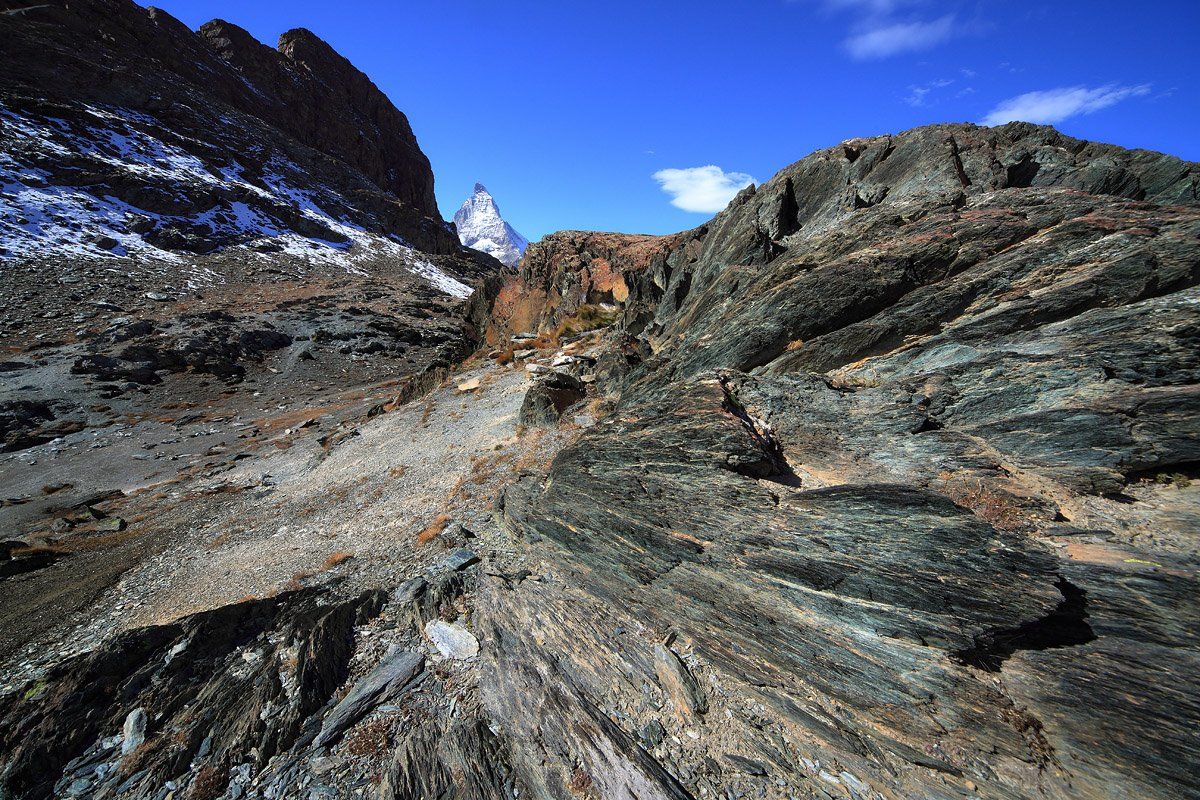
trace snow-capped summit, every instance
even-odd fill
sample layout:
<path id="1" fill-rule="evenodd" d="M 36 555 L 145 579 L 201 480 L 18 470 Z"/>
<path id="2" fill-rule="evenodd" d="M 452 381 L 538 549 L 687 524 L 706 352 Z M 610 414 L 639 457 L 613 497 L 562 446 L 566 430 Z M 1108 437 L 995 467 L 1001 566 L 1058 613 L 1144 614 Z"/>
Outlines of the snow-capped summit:
<path id="1" fill-rule="evenodd" d="M 502 219 L 499 208 L 494 199 L 481 183 L 476 183 L 471 197 L 466 200 L 454 216 L 454 222 L 462 245 L 487 253 L 508 266 L 516 266 L 528 244 L 528 240 Z"/>

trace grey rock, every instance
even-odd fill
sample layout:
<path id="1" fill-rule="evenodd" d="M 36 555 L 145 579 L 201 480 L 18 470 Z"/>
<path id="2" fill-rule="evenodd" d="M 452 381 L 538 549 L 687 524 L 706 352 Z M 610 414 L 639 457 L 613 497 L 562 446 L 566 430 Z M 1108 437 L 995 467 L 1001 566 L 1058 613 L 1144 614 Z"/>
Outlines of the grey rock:
<path id="1" fill-rule="evenodd" d="M 448 555 L 445 562 L 446 566 L 452 570 L 459 571 L 479 563 L 480 559 L 475 553 L 468 549 L 464 548 L 457 548 Z"/>
<path id="2" fill-rule="evenodd" d="M 123 735 L 121 749 L 122 755 L 127 755 L 140 746 L 144 742 L 147 723 L 147 716 L 145 710 L 139 707 L 129 712 L 123 724 Z"/>
<path id="3" fill-rule="evenodd" d="M 383 661 L 366 677 L 354 686 L 351 690 L 329 713 L 322 722 L 321 730 L 314 741 L 314 746 L 319 747 L 327 746 L 337 741 L 347 729 L 379 705 L 398 697 L 424 669 L 424 657 L 419 653 L 397 651 Z"/>
<path id="4" fill-rule="evenodd" d="M 654 663 L 659 682 L 670 699 L 675 710 L 685 725 L 694 722 L 697 715 L 702 715 L 708 711 L 708 700 L 700 686 L 685 664 L 668 646 L 661 643 L 654 646 Z"/>
<path id="5" fill-rule="evenodd" d="M 479 643 L 475 636 L 461 625 L 440 620 L 433 620 L 425 625 L 425 634 L 443 657 L 459 660 L 474 658 L 479 652 Z"/>

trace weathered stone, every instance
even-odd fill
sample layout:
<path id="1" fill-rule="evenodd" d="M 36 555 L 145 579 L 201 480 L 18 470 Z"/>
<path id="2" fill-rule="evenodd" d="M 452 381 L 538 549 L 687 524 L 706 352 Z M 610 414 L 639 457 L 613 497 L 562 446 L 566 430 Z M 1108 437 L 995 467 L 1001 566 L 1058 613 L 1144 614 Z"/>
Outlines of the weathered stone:
<path id="1" fill-rule="evenodd" d="M 669 698 L 676 712 L 686 724 L 693 722 L 697 716 L 706 713 L 708 709 L 708 701 L 703 691 L 687 667 L 671 649 L 660 642 L 654 646 L 655 672 L 664 691 Z"/>
<path id="2" fill-rule="evenodd" d="M 475 636 L 465 628 L 460 625 L 439 620 L 433 620 L 425 625 L 425 634 L 443 657 L 461 660 L 473 658 L 479 654 L 479 643 Z"/>
<path id="3" fill-rule="evenodd" d="M 549 370 L 536 380 L 527 392 L 520 411 L 520 421 L 528 425 L 551 426 L 556 424 L 565 410 L 585 397 L 585 389 L 583 383 L 567 373 Z"/>
<path id="4" fill-rule="evenodd" d="M 450 553 L 446 560 L 446 566 L 452 570 L 458 571 L 479 563 L 480 559 L 475 553 L 468 549 L 462 548 L 457 548 Z"/>
<path id="5" fill-rule="evenodd" d="M 314 742 L 314 746 L 323 747 L 336 742 L 346 730 L 379 705 L 394 699 L 424 670 L 424 657 L 419 653 L 397 651 L 382 661 L 372 672 L 353 687 L 350 691 L 324 718 L 321 729 Z"/>
<path id="6" fill-rule="evenodd" d="M 495 713 L 515 713 L 518 741 L 553 740 L 594 768 L 588 775 L 613 795 L 677 791 L 628 741 L 645 716 L 606 727 L 607 710 L 646 708 L 642 686 L 662 686 L 679 761 L 693 769 L 715 758 L 766 797 L 808 796 L 789 775 L 801 775 L 855 796 L 1107 797 L 1115 789 L 1141 797 L 1190 796 L 1200 789 L 1186 765 L 1200 752 L 1195 726 L 1200 652 L 1194 591 L 1195 543 L 1185 529 L 1197 516 L 1146 475 L 1177 468 L 1186 481 L 1198 457 L 1200 367 L 1195 306 L 1199 270 L 1192 243 L 1200 234 L 1195 165 L 1070 139 L 1046 128 L 1017 124 L 1000 127 L 936 126 L 822 150 L 742 195 L 705 227 L 649 243 L 628 236 L 603 245 L 641 248 L 619 270 L 629 293 L 596 367 L 597 385 L 617 410 L 558 454 L 545 479 L 526 477 L 505 492 L 504 519 L 537 559 L 572 579 L 559 583 L 490 584 L 481 626 L 497 651 L 486 694 Z M 583 303 L 582 277 L 601 245 L 565 232 L 531 247 L 523 265 L 528 284 Z M 689 688 L 676 656 L 664 646 L 650 658 L 626 631 L 677 632 L 706 682 Z M 712 679 L 708 715 L 680 713 Z M 715 751 L 706 720 L 721 720 L 720 740 L 739 747 Z M 546 310 L 538 326 L 562 322 L 560 303 Z M 550 767 L 540 772 L 548 793 L 561 790 Z M 1062 532 L 1064 518 L 1090 536 Z M 805 742 L 799 758 L 783 742 Z"/>
<path id="7" fill-rule="evenodd" d="M 124 722 L 122 732 L 121 753 L 126 755 L 134 751 L 141 745 L 145 738 L 147 719 L 145 711 L 141 708 L 134 708 L 127 716 Z"/>

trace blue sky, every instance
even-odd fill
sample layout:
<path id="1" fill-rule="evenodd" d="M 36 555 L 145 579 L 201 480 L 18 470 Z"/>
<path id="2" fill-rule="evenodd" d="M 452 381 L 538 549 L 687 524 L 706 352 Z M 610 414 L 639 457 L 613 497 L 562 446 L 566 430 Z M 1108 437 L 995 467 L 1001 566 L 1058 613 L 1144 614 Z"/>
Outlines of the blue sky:
<path id="1" fill-rule="evenodd" d="M 812 151 L 847 138 L 893 132 L 932 122 L 997 120 L 1012 116 L 1052 122 L 1067 134 L 1200 159 L 1200 0 L 1025 2 L 1021 0 L 592 0 L 341 2 L 298 0 L 154 0 L 193 28 L 216 16 L 235 22 L 269 45 L 288 27 L 309 27 L 366 72 L 407 115 L 434 168 L 441 214 L 449 219 L 477 180 L 487 184 L 510 223 L 532 240 L 564 228 L 664 233 L 700 225 L 740 183 L 763 180 Z"/>

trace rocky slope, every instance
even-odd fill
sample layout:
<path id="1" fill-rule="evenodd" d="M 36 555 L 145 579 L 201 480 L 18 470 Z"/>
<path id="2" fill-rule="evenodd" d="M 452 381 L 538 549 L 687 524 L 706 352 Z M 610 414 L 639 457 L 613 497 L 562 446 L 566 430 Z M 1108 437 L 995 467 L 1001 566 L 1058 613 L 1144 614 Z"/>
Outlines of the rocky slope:
<path id="1" fill-rule="evenodd" d="M 5 348 L 0 376 L 0 452 L 20 454 L 5 466 L 19 473 L 37 445 L 92 448 L 99 433 L 150 419 L 173 422 L 191 407 L 233 417 L 261 411 L 266 401 L 321 404 L 331 390 L 415 377 L 422 386 L 473 349 L 477 333 L 462 306 L 475 278 L 496 271 L 496 261 L 461 246 L 434 203 L 432 171 L 404 115 L 360 72 L 312 33 L 298 28 L 283 35 L 276 50 L 265 46 L 231 23 L 215 20 L 194 33 L 162 11 L 119 0 L 1 5 L 23 13 L 0 15 L 0 43 L 6 68 L 0 76 L 0 322 Z M 98 475 L 73 480 L 71 491 L 2 511 L 22 523 L 63 502 L 84 500 L 107 481 Z M 135 463 L 118 467 L 120 479 L 136 486 L 162 470 Z M 149 461 L 171 457 L 160 450 Z"/>
<path id="2" fill-rule="evenodd" d="M 78 260 L 41 274 L 24 262 L 22 347 L 15 385 L 48 406 L 11 405 L 5 435 L 21 456 L 4 463 L 5 519 L 21 533 L 2 547 L 4 691 L 0 696 L 0 794 L 17 798 L 432 798 L 1171 798 L 1200 796 L 1192 765 L 1199 755 L 1197 558 L 1199 167 L 1167 156 L 1078 141 L 1037 126 L 933 126 L 818 151 L 743 194 L 708 224 L 667 238 L 564 231 L 530 247 L 516 275 L 490 274 L 467 304 L 456 304 L 387 258 L 356 274 L 297 274 L 285 252 L 236 289 L 159 292 L 122 274 L 97 296 L 56 278 L 94 275 Z M 77 390 L 45 391 L 70 346 L 80 347 L 78 373 L 157 405 L 155 412 L 59 411 Z M 129 305 L 122 321 L 39 315 L 70 292 Z M 288 56 L 245 47 L 220 24 L 216 53 L 249 52 L 237 70 L 284 75 Z M 153 396 L 210 379 L 214 397 L 169 408 Z M 385 180 L 344 153 L 334 182 Z M 487 323 L 487 347 L 441 381 Z M 112 36 L 166 22 L 149 13 L 118 25 Z M 359 108 L 364 84 L 328 96 Z"/>
<path id="3" fill-rule="evenodd" d="M 500 210 L 494 199 L 482 184 L 476 183 L 471 197 L 466 200 L 455 214 L 453 220 L 460 240 L 463 245 L 490 255 L 509 267 L 516 267 L 529 242 L 501 217 Z"/>
<path id="4" fill-rule="evenodd" d="M 339 427 L 426 392 L 477 345 L 479 321 L 465 303 L 475 277 L 496 272 L 498 262 L 461 246 L 433 200 L 433 174 L 403 114 L 360 72 L 308 30 L 288 31 L 272 50 L 229 23 L 214 20 L 195 33 L 164 13 L 121 0 L 1 4 L 0 32 L 0 216 L 0 516 L 0 579 L 13 578 L 0 609 L 0 652 L 11 658 L 18 647 L 95 602 L 129 568 L 176 539 L 187 525 L 157 527 L 163 509 L 124 510 L 128 496 L 184 482 L 198 471 L 214 475 L 302 438 L 336 440 Z"/>
<path id="5" fill-rule="evenodd" d="M 549 295 L 586 303 L 594 265 L 620 251 L 621 319 L 599 359 L 600 384 L 618 404 L 612 416 L 560 453 L 545 479 L 527 478 L 506 494 L 505 522 L 565 583 L 496 590 L 489 634 L 498 649 L 491 687 L 495 714 L 517 703 L 525 758 L 558 764 L 528 778 L 550 797 L 565 790 L 579 761 L 603 796 L 1102 797 L 1196 797 L 1200 785 L 1183 769 L 1197 755 L 1197 491 L 1192 483 L 1200 447 L 1197 166 L 1170 157 L 1079 142 L 1042 127 L 1011 125 L 996 129 L 944 125 L 843 145 L 813 154 L 741 196 L 707 226 L 670 239 L 559 234 L 531 249 L 521 276 Z M 538 320 L 544 331 L 559 324 L 552 310 Z M 532 632 L 512 620 L 540 620 Z"/>

